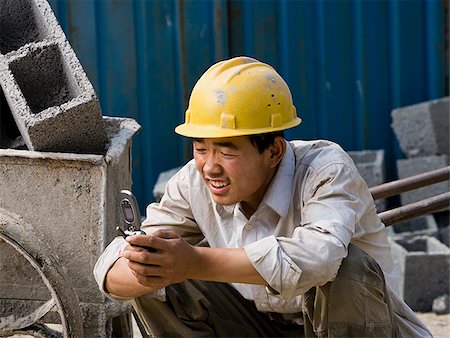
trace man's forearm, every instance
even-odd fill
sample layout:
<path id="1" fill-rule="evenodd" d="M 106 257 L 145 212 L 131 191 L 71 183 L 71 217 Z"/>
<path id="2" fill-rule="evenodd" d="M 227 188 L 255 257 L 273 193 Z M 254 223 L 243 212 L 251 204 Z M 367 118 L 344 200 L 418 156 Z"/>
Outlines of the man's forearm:
<path id="1" fill-rule="evenodd" d="M 199 261 L 193 275 L 193 279 L 222 282 L 233 282 L 263 285 L 267 285 L 267 283 L 256 270 L 253 266 L 242 248 L 235 249 L 219 248 L 197 247 L 194 249 L 198 252 Z"/>
<path id="2" fill-rule="evenodd" d="M 156 291 L 149 287 L 141 285 L 134 276 L 132 272 L 129 268 L 126 260 L 123 257 L 118 259 L 109 271 L 106 277 L 105 284 L 105 288 L 107 292 L 120 297 L 137 297 Z"/>

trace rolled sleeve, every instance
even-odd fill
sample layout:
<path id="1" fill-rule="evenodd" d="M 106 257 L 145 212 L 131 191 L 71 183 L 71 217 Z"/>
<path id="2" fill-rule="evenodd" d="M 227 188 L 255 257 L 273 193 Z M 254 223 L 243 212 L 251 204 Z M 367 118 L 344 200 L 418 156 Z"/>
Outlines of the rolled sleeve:
<path id="1" fill-rule="evenodd" d="M 122 255 L 124 249 L 128 244 L 122 237 L 116 237 L 107 247 L 95 264 L 93 273 L 100 290 L 105 296 L 112 300 L 117 301 L 127 301 L 133 299 L 132 297 L 121 297 L 108 292 L 105 288 L 106 277 L 109 271 L 115 263 Z M 161 301 L 165 301 L 165 288 L 162 288 L 146 295 L 157 299 Z"/>
<path id="2" fill-rule="evenodd" d="M 280 237 L 278 241 L 281 247 L 297 265 L 301 267 L 302 271 L 297 287 L 296 294 L 303 294 L 311 288 L 315 286 L 321 286 L 334 279 L 336 276 L 343 258 L 347 257 L 347 248 L 341 241 L 332 234 L 323 229 L 298 227 L 295 230 L 292 238 Z"/>
<path id="3" fill-rule="evenodd" d="M 282 249 L 278 243 L 277 239 L 272 235 L 261 240 L 245 246 L 244 249 L 249 259 L 254 267 L 265 280 L 268 284 L 270 292 L 274 295 L 278 293 L 285 298 L 295 297 L 297 288 L 302 271 Z"/>
<path id="4" fill-rule="evenodd" d="M 294 297 L 307 291 L 314 286 L 322 285 L 334 279 L 340 266 L 342 260 L 347 254 L 347 249 L 341 241 L 327 231 L 309 228 L 298 227 L 291 238 L 270 236 L 243 247 L 253 266 L 268 284 L 267 294 L 285 299 Z"/>
<path id="5" fill-rule="evenodd" d="M 117 296 L 107 292 L 105 288 L 105 283 L 108 272 L 115 263 L 122 255 L 124 249 L 128 244 L 123 238 L 117 237 L 107 247 L 103 253 L 99 258 L 96 263 L 93 271 L 95 279 L 98 285 L 101 292 L 110 299 L 115 300 L 129 300 L 132 298 L 126 298 Z"/>

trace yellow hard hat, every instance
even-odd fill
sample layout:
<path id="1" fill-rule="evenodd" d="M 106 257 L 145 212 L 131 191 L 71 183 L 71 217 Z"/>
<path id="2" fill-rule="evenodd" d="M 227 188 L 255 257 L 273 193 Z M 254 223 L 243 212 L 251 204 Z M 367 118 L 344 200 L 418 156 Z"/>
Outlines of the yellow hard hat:
<path id="1" fill-rule="evenodd" d="M 255 59 L 247 57 L 238 57 L 219 62 L 212 66 L 203 74 L 194 87 L 189 102 L 189 106 L 185 115 L 185 123 L 176 127 L 175 132 L 181 135 L 194 138 L 209 138 L 226 137 L 259 134 L 283 130 L 297 126 L 301 123 L 301 119 L 296 115 L 296 111 L 289 88 L 281 76 L 270 66 Z"/>

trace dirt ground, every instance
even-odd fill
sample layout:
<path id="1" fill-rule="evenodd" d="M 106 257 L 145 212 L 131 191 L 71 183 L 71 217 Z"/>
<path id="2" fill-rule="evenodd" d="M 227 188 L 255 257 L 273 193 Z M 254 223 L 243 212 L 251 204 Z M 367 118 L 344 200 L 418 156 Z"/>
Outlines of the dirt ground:
<path id="1" fill-rule="evenodd" d="M 438 315 L 434 313 L 417 313 L 420 319 L 425 323 L 432 333 L 434 338 L 450 338 L 450 314 L 442 315 Z M 135 322 L 133 327 L 134 331 L 134 338 L 143 338 Z"/>
<path id="2" fill-rule="evenodd" d="M 435 338 L 450 338 L 450 314 L 442 315 L 438 315 L 434 313 L 416 313 L 419 317 L 428 327 Z"/>
<path id="3" fill-rule="evenodd" d="M 450 314 L 442 315 L 438 315 L 434 313 L 417 313 L 420 319 L 425 323 L 432 333 L 434 338 L 450 338 Z M 133 328 L 134 338 L 142 338 L 142 336 L 135 321 L 133 320 Z M 31 336 L 27 335 L 15 335 L 11 338 L 32 338 Z"/>

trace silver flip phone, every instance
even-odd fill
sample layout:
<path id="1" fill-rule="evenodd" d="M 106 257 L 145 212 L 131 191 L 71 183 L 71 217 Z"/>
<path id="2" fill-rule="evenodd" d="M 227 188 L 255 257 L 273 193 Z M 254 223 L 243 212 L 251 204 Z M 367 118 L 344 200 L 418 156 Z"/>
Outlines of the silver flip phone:
<path id="1" fill-rule="evenodd" d="M 116 229 L 120 235 L 126 238 L 127 236 L 139 234 L 147 234 L 142 230 L 140 230 L 141 224 L 139 207 L 136 199 L 132 192 L 128 190 L 121 190 L 118 195 L 119 202 L 122 218 L 124 225 L 124 230 L 119 226 L 116 227 Z"/>

